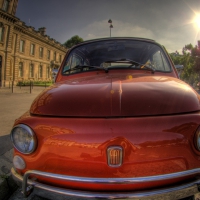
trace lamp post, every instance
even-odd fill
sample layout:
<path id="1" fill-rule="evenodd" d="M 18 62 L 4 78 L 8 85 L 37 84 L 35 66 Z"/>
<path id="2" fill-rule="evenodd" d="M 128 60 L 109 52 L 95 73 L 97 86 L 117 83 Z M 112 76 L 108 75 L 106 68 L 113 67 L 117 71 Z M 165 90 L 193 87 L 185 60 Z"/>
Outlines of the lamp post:
<path id="1" fill-rule="evenodd" d="M 113 28 L 112 21 L 113 20 L 109 19 L 108 22 L 110 24 L 109 28 L 110 26 L 110 38 L 111 36 L 111 28 Z"/>

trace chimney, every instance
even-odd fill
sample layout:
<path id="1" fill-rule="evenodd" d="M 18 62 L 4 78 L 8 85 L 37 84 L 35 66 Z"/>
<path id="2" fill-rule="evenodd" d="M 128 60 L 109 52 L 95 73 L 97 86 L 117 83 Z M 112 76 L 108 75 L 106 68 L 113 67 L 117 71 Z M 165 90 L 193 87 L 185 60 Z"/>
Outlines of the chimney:
<path id="1" fill-rule="evenodd" d="M 38 30 L 42 35 L 46 35 L 46 28 L 44 27 L 39 28 Z"/>

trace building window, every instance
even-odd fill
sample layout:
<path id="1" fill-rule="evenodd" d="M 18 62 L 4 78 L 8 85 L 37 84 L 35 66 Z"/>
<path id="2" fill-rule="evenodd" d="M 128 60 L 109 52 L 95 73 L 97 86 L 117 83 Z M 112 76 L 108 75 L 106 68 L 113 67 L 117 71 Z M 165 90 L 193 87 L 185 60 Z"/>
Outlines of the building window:
<path id="1" fill-rule="evenodd" d="M 54 61 L 56 61 L 56 52 L 54 52 Z"/>
<path id="2" fill-rule="evenodd" d="M 39 78 L 42 78 L 43 72 L 43 68 L 41 64 L 39 67 Z"/>
<path id="3" fill-rule="evenodd" d="M 50 78 L 50 68 L 51 67 L 47 66 L 47 72 L 45 73 L 47 73 L 46 77 L 49 78 Z"/>
<path id="4" fill-rule="evenodd" d="M 60 64 L 62 61 L 62 55 L 60 55 L 59 58 Z"/>
<path id="5" fill-rule="evenodd" d="M 2 9 L 7 12 L 8 11 L 9 1 L 10 0 L 4 0 L 3 6 Z"/>
<path id="6" fill-rule="evenodd" d="M 32 63 L 30 64 L 29 75 L 31 78 L 34 77 L 34 65 Z"/>
<path id="7" fill-rule="evenodd" d="M 50 50 L 47 50 L 47 59 L 50 60 Z"/>
<path id="8" fill-rule="evenodd" d="M 21 61 L 19 64 L 19 77 L 23 77 L 23 63 Z"/>
<path id="9" fill-rule="evenodd" d="M 24 52 L 24 48 L 25 42 L 24 40 L 20 40 L 20 52 Z"/>
<path id="10" fill-rule="evenodd" d="M 43 55 L 43 48 L 41 46 L 39 49 L 39 55 L 42 59 Z"/>
<path id="11" fill-rule="evenodd" d="M 36 54 L 35 53 L 35 45 L 33 44 L 31 44 L 30 53 L 32 55 Z"/>
<path id="12" fill-rule="evenodd" d="M 4 41 L 3 40 L 4 28 L 3 23 L 0 23 L 0 42 Z"/>

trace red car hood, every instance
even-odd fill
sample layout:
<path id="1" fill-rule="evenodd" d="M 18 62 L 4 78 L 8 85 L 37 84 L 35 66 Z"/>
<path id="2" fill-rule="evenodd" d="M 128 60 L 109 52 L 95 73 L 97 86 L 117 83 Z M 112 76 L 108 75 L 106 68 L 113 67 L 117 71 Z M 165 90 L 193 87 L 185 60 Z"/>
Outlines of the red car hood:
<path id="1" fill-rule="evenodd" d="M 144 116 L 173 114 L 193 112 L 200 110 L 199 96 L 190 86 L 178 79 L 166 76 L 146 75 L 111 75 L 107 74 L 105 75 L 98 75 L 85 78 L 75 79 L 55 84 L 51 87 L 47 89 L 34 100 L 30 110 L 31 114 L 51 116 L 61 116 L 84 117 L 106 117 L 129 116 Z"/>

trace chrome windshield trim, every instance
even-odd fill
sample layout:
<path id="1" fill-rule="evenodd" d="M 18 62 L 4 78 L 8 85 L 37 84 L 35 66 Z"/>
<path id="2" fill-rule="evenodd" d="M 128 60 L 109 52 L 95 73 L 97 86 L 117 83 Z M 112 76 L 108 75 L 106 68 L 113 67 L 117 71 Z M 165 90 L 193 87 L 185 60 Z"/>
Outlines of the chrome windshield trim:
<path id="1" fill-rule="evenodd" d="M 61 200 L 66 198 L 66 196 L 71 196 L 87 198 L 95 198 L 116 199 L 131 199 L 136 200 L 140 199 L 143 200 L 147 200 L 150 198 L 155 200 L 166 199 L 179 199 L 191 196 L 199 192 L 198 189 L 198 185 L 200 184 L 200 180 L 197 180 L 190 182 L 160 189 L 154 189 L 142 191 L 120 192 L 100 192 L 84 191 L 61 188 L 43 184 L 32 180 L 28 179 L 26 183 L 35 187 L 34 191 L 36 191 L 35 193 L 41 196 L 45 197 L 45 195 L 47 195 L 49 199 L 57 200 L 57 199 Z M 13 178 L 19 183 L 23 185 L 22 181 L 27 179 L 17 173 L 13 167 L 11 170 Z M 23 189 L 25 189 L 24 194 L 26 194 L 26 188 Z M 65 198 L 62 197 L 64 196 Z"/>

